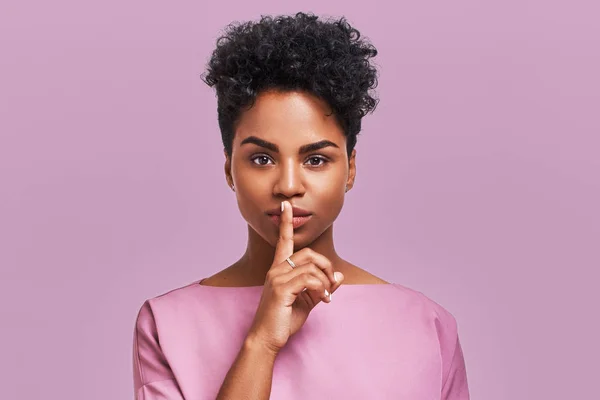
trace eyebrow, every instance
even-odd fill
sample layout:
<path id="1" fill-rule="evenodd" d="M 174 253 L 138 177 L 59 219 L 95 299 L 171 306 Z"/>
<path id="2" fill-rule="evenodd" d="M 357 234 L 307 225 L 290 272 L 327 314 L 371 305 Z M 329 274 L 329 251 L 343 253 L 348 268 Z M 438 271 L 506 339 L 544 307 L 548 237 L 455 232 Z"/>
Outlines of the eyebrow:
<path id="1" fill-rule="evenodd" d="M 322 149 L 328 147 L 334 147 L 339 149 L 339 146 L 332 142 L 328 140 L 322 140 L 317 142 L 304 145 L 300 147 L 298 153 L 302 154 Z M 250 136 L 241 141 L 240 147 L 245 144 L 251 143 L 270 150 L 277 153 L 279 152 L 279 147 L 273 143 L 267 141 L 254 136 Z"/>

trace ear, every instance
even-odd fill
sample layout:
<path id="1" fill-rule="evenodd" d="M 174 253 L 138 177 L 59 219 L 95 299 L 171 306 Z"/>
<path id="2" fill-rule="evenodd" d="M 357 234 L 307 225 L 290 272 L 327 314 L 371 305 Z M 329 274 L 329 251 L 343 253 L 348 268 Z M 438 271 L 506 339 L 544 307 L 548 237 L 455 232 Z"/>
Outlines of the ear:
<path id="1" fill-rule="evenodd" d="M 224 151 L 225 159 L 224 170 L 227 183 L 230 188 L 232 188 L 234 184 L 231 172 L 231 159 L 228 155 L 225 149 Z"/>
<path id="2" fill-rule="evenodd" d="M 350 157 L 348 161 L 349 165 L 348 180 L 347 178 L 346 187 L 346 191 L 350 191 L 354 184 L 356 173 L 356 149 L 353 149 L 353 150 Z"/>

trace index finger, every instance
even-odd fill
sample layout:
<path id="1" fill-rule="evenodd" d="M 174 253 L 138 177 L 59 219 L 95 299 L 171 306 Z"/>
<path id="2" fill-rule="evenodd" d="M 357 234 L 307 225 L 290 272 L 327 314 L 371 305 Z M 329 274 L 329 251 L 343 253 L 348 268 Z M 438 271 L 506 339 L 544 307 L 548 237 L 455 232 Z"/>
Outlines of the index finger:
<path id="1" fill-rule="evenodd" d="M 282 205 L 282 212 L 280 216 L 279 237 L 276 247 L 273 265 L 278 265 L 284 261 L 293 254 L 294 247 L 293 236 L 293 211 L 289 202 L 283 200 Z"/>

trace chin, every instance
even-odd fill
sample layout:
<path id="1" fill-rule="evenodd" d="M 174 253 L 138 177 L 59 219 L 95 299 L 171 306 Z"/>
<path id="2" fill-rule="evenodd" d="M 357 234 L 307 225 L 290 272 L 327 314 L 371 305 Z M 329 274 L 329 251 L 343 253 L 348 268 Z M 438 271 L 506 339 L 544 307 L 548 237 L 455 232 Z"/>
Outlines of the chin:
<path id="1" fill-rule="evenodd" d="M 294 253 L 300 250 L 303 248 L 308 247 L 320 238 L 327 230 L 330 226 L 330 225 L 323 228 L 321 226 L 317 231 L 314 226 L 313 229 L 307 229 L 304 231 L 300 229 L 294 232 Z"/>
<path id="2" fill-rule="evenodd" d="M 302 227 L 294 231 L 294 252 L 296 252 L 303 248 L 308 246 L 314 242 L 321 235 L 315 234 L 314 229 L 309 229 L 309 227 Z M 271 224 L 266 226 L 254 226 L 253 224 L 249 224 L 254 231 L 266 242 L 275 248 L 277 246 L 278 238 L 278 228 L 274 225 Z"/>
<path id="3" fill-rule="evenodd" d="M 313 237 L 307 238 L 303 235 L 297 234 L 295 232 L 294 239 L 294 252 L 296 252 L 308 246 L 314 242 L 318 237 Z"/>
<path id="4" fill-rule="evenodd" d="M 305 230 L 299 229 L 294 231 L 294 253 L 301 249 L 308 246 L 314 242 L 319 236 L 314 234 L 314 232 L 307 229 Z M 278 239 L 278 233 L 279 232 L 275 231 L 272 239 L 268 241 L 273 247 L 276 247 Z"/>

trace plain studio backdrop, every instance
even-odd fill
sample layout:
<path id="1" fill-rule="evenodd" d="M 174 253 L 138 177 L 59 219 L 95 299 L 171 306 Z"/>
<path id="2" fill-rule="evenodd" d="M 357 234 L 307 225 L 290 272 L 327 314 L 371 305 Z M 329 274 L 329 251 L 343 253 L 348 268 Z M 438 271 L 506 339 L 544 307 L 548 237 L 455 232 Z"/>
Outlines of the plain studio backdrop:
<path id="1" fill-rule="evenodd" d="M 378 49 L 380 107 L 365 118 L 357 147 L 357 181 L 333 230 L 339 254 L 384 279 L 418 289 L 448 309 L 458 320 L 473 400 L 597 399 L 599 346 L 600 170 L 600 8 L 595 1 L 515 1 L 361 2 L 313 0 L 301 2 L 83 1 L 2 1 L 0 5 L 0 334 L 0 380 L 3 399 L 133 399 L 131 358 L 134 321 L 142 301 L 212 274 L 236 260 L 245 249 L 246 226 L 224 177 L 222 146 L 217 123 L 215 93 L 199 79 L 220 31 L 230 22 L 304 10 L 331 17 L 346 16 Z"/>

